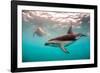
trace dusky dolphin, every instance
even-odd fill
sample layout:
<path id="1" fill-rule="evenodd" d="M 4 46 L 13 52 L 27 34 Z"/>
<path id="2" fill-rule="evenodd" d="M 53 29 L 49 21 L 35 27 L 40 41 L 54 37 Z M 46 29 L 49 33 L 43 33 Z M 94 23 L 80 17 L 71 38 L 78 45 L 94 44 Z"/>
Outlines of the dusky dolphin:
<path id="1" fill-rule="evenodd" d="M 54 45 L 52 44 L 60 45 L 58 46 L 62 49 L 60 50 L 63 50 L 63 52 L 68 53 L 70 52 L 64 47 L 66 43 L 70 43 L 76 41 L 77 40 L 82 36 L 86 36 L 86 35 L 79 33 L 74 33 L 72 30 L 72 25 L 71 25 L 68 30 L 67 34 L 65 35 L 54 38 L 50 39 L 51 40 L 47 40 L 49 41 L 44 44 L 47 45 L 52 45 L 50 44 Z"/>

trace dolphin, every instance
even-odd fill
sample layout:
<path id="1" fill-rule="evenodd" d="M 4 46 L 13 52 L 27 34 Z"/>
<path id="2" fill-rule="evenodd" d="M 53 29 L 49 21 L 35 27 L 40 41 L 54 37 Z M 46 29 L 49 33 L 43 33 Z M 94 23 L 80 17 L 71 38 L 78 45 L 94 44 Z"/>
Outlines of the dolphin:
<path id="1" fill-rule="evenodd" d="M 33 32 L 33 36 L 37 35 L 40 36 L 48 35 L 48 34 L 45 30 L 44 31 L 42 27 L 38 27 L 34 33 Z"/>
<path id="2" fill-rule="evenodd" d="M 77 40 L 82 36 L 87 36 L 81 33 L 74 33 L 72 30 L 72 25 L 71 25 L 68 30 L 67 34 L 62 36 L 56 37 L 49 40 L 47 40 L 49 41 L 44 44 L 47 45 L 58 45 L 59 47 L 59 49 L 60 47 L 62 51 L 66 53 L 70 53 L 69 52 L 65 47 L 66 42 L 67 43 L 71 43 Z"/>

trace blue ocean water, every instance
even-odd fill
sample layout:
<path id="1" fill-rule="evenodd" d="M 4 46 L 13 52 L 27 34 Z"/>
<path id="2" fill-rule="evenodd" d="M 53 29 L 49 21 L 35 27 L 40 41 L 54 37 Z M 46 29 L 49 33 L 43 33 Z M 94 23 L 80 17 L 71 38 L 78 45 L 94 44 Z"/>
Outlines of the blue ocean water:
<path id="1" fill-rule="evenodd" d="M 70 53 L 68 54 L 69 53 L 65 53 L 58 47 L 46 46 L 44 45 L 48 40 L 50 37 L 44 36 L 41 37 L 36 35 L 34 37 L 33 34 L 33 25 L 29 25 L 29 23 L 24 23 L 23 21 L 22 27 L 23 25 L 22 30 L 22 61 L 25 62 L 32 62 L 47 61 L 53 61 L 68 60 L 77 60 L 86 59 L 90 59 L 90 39 L 89 35 L 88 37 L 82 37 L 78 40 L 74 42 L 74 43 L 70 45 L 65 47 Z M 56 33 L 54 31 L 48 31 L 50 32 L 53 34 L 53 36 L 58 36 L 56 35 L 62 34 L 60 32 L 56 32 Z M 65 33 L 65 29 L 64 31 L 63 33 Z M 84 30 L 80 30 L 78 31 L 82 31 Z M 53 32 L 56 34 L 54 34 L 51 32 Z M 86 31 L 85 29 L 84 31 Z"/>

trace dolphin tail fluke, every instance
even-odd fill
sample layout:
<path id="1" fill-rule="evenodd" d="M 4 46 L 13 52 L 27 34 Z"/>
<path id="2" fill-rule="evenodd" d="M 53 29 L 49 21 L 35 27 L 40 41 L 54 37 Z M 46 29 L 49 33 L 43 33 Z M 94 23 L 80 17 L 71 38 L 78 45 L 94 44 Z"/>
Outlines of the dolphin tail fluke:
<path id="1" fill-rule="evenodd" d="M 62 50 L 64 51 L 62 52 L 69 53 L 69 51 L 65 49 L 63 44 L 60 44 L 61 51 Z"/>

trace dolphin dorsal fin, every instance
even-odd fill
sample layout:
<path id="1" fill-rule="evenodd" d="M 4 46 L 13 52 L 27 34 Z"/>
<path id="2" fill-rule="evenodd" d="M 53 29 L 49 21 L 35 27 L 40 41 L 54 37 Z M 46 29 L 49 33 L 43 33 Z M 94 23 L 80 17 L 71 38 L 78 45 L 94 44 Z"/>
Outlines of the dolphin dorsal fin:
<path id="1" fill-rule="evenodd" d="M 72 27 L 72 25 L 71 25 L 68 30 L 67 34 L 73 34 Z"/>

